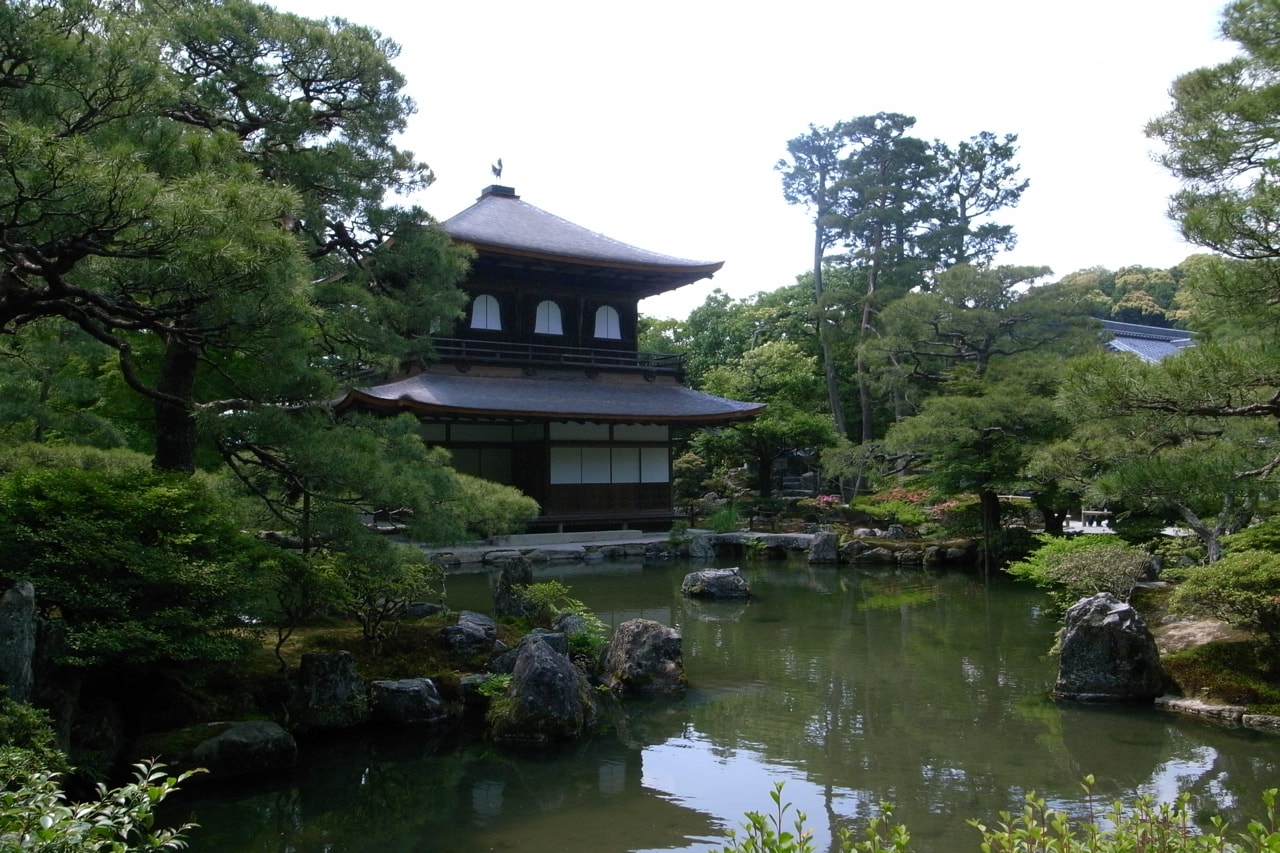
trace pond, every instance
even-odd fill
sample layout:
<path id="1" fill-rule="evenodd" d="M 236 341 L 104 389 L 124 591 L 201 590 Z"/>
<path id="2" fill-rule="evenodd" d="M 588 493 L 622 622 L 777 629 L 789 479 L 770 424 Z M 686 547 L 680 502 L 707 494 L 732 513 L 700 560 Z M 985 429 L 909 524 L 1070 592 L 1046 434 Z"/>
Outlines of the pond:
<path id="1" fill-rule="evenodd" d="M 432 851 L 436 853 L 591 851 L 719 851 L 727 830 L 742 826 L 744 811 L 769 811 L 772 786 L 784 782 L 783 798 L 805 813 L 822 851 L 840 827 L 860 828 L 887 801 L 911 831 L 915 851 L 978 850 L 978 836 L 965 819 L 994 820 L 1000 810 L 1017 810 L 1031 791 L 1078 815 L 1089 811 L 1080 780 L 1093 773 L 1102 804 L 1143 791 L 1165 799 L 1190 790 L 1197 815 L 1257 816 L 1263 788 L 1280 784 L 1280 738 L 1210 724 L 1146 709 L 1058 705 L 1045 698 L 1057 670 L 1047 652 L 1059 623 L 1041 592 L 1004 580 L 960 572 L 902 571 L 765 562 L 743 568 L 757 597 L 743 604 L 686 601 L 678 592 L 688 564 L 610 562 L 541 568 L 535 579 L 561 581 L 611 625 L 640 616 L 680 628 L 690 689 L 682 700 L 632 705 L 626 723 L 549 754 L 521 755 L 455 735 L 406 732 L 310 743 L 291 778 L 209 792 L 186 804 L 201 827 L 190 835 L 193 851 Z M 448 601 L 457 609 L 490 610 L 487 573 L 451 576 Z"/>

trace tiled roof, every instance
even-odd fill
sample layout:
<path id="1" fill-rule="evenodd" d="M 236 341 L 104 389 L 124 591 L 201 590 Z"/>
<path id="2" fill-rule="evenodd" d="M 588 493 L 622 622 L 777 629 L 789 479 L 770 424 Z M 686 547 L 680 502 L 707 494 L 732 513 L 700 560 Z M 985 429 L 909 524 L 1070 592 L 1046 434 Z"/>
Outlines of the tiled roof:
<path id="1" fill-rule="evenodd" d="M 452 373 L 424 373 L 382 385 L 353 390 L 336 405 L 340 410 L 355 407 L 407 411 L 420 415 L 438 414 L 485 417 L 544 418 L 622 423 L 658 423 L 694 425 L 728 422 L 750 418 L 764 409 L 764 404 L 731 400 L 709 395 L 675 384 L 607 381 L 570 373 L 527 376 L 481 376 Z"/>
<path id="2" fill-rule="evenodd" d="M 710 277 L 723 266 L 723 262 L 699 261 L 674 257 L 631 246 L 558 217 L 523 201 L 508 187 L 490 186 L 474 204 L 443 223 L 445 230 L 456 240 L 472 244 L 481 250 L 582 264 L 650 272 L 677 279 L 672 287 Z"/>
<path id="3" fill-rule="evenodd" d="M 1105 345 L 1112 351 L 1132 353 L 1147 363 L 1155 363 L 1179 352 L 1184 348 L 1194 346 L 1194 342 L 1189 331 L 1104 320 L 1102 325 L 1111 336 Z"/>

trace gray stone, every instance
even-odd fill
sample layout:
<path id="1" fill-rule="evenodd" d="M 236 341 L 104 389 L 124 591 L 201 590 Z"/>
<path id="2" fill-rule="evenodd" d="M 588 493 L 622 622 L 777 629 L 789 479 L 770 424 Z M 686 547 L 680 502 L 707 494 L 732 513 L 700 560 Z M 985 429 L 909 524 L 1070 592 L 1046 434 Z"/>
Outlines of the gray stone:
<path id="1" fill-rule="evenodd" d="M 691 559 L 702 560 L 714 559 L 716 552 L 714 541 L 712 536 L 695 536 L 689 543 L 689 556 Z"/>
<path id="2" fill-rule="evenodd" d="M 512 673 L 518 660 L 526 645 L 532 642 L 542 642 L 548 644 L 551 648 L 567 657 L 569 652 L 568 639 L 564 633 L 551 632 L 546 629 L 539 628 L 534 630 L 522 638 L 514 649 L 505 650 L 491 661 L 488 668 L 490 672 L 498 674 Z"/>
<path id="3" fill-rule="evenodd" d="M 1079 601 L 1067 610 L 1061 643 L 1059 673 L 1053 691 L 1055 698 L 1079 701 L 1106 702 L 1149 702 L 1161 695 L 1163 678 L 1159 655 L 1153 635 L 1135 610 L 1109 593 L 1099 593 Z"/>
<path id="4" fill-rule="evenodd" d="M 443 722 L 453 715 L 447 703 L 442 699 L 434 682 L 429 678 L 415 678 L 390 681 L 373 681 L 370 686 L 370 701 L 372 717 L 376 720 L 399 725 L 427 725 Z"/>
<path id="5" fill-rule="evenodd" d="M 453 651 L 466 655 L 478 655 L 492 653 L 497 642 L 497 625 L 491 617 L 472 611 L 461 611 L 457 623 L 444 629 L 442 633 L 445 640 Z"/>
<path id="6" fill-rule="evenodd" d="M 19 703 L 30 703 L 34 683 L 33 664 L 36 646 L 35 590 L 30 582 L 21 581 L 5 592 L 0 602 L 0 682 L 6 686 L 8 697 Z"/>
<path id="7" fill-rule="evenodd" d="M 501 706 L 501 712 L 490 714 L 491 734 L 497 742 L 514 743 L 545 744 L 578 738 L 595 722 L 596 712 L 592 690 L 584 674 L 573 665 L 566 656 L 542 640 L 525 643 L 516 662 L 506 700 Z"/>
<path id="8" fill-rule="evenodd" d="M 417 619 L 440 614 L 448 610 L 446 605 L 428 602 L 410 602 L 405 607 L 405 615 L 411 618 Z"/>
<path id="9" fill-rule="evenodd" d="M 276 723 L 267 721 L 246 721 L 227 724 L 214 724 L 225 726 L 222 730 L 197 744 L 191 752 L 192 766 L 207 768 L 214 780 L 250 774 L 259 774 L 288 769 L 294 766 L 297 756 L 297 746 L 293 736 Z"/>
<path id="10" fill-rule="evenodd" d="M 815 564 L 830 564 L 839 562 L 839 538 L 836 533 L 829 531 L 823 531 L 813 536 L 809 551 L 808 562 Z"/>
<path id="11" fill-rule="evenodd" d="M 1241 722 L 1244 727 L 1276 734 L 1280 734 L 1280 716 L 1272 715 L 1250 714 L 1244 714 L 1241 718 Z"/>
<path id="12" fill-rule="evenodd" d="M 863 562 L 888 563 L 894 563 L 896 559 L 894 552 L 888 548 L 880 547 L 865 550 L 858 554 L 857 559 Z"/>
<path id="13" fill-rule="evenodd" d="M 683 692 L 687 685 L 682 656 L 682 636 L 679 631 L 652 620 L 633 619 L 620 624 L 615 631 L 601 659 L 604 685 L 615 691 L 634 694 L 678 694 Z"/>
<path id="14" fill-rule="evenodd" d="M 533 581 L 532 566 L 528 560 L 518 555 L 503 562 L 494 582 L 493 595 L 494 616 L 499 617 L 509 616 L 519 618 L 532 615 L 531 608 L 520 588 L 530 586 Z"/>
<path id="15" fill-rule="evenodd" d="M 741 576 L 739 568 L 728 569 L 708 569 L 687 574 L 682 582 L 681 591 L 683 595 L 696 598 L 727 599 L 740 599 L 750 597 L 751 591 L 748 582 Z"/>
<path id="16" fill-rule="evenodd" d="M 303 654 L 290 706 L 290 715 L 295 731 L 342 730 L 367 723 L 370 715 L 367 698 L 367 687 L 357 672 L 355 660 L 347 651 Z"/>
<path id="17" fill-rule="evenodd" d="M 1203 717 L 1232 724 L 1241 724 L 1247 710 L 1244 706 L 1213 704 L 1192 698 L 1173 696 L 1160 696 L 1153 701 L 1157 708 L 1191 716 Z"/>

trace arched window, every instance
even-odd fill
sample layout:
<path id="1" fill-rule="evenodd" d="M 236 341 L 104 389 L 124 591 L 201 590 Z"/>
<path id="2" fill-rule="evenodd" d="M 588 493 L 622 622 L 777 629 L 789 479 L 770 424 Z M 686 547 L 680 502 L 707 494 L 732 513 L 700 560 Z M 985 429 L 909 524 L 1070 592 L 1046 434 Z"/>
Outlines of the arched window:
<path id="1" fill-rule="evenodd" d="M 476 297 L 473 304 L 470 327 L 474 329 L 497 330 L 502 330 L 499 305 L 498 301 L 492 295 L 482 294 Z"/>
<path id="2" fill-rule="evenodd" d="M 601 339 L 610 339 L 621 340 L 619 314 L 614 307 L 606 305 L 597 309 L 595 317 L 595 337 Z"/>
<path id="3" fill-rule="evenodd" d="M 556 302 L 548 300 L 539 303 L 537 307 L 534 332 L 538 334 L 559 335 L 563 334 L 561 309 Z"/>

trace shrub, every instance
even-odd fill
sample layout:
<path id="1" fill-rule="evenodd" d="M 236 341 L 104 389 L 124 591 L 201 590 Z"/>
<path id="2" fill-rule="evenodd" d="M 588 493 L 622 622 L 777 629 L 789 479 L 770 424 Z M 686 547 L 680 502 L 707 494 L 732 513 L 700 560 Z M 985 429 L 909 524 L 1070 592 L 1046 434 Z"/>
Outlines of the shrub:
<path id="1" fill-rule="evenodd" d="M 572 597 L 569 588 L 559 581 L 546 581 L 519 587 L 519 593 L 532 610 L 532 619 L 548 625 L 559 615 L 567 613 L 575 614 L 583 620 L 585 631 L 573 633 L 568 638 L 571 651 L 591 657 L 598 656 L 607 639 L 609 630 L 606 624 L 582 602 Z"/>
<path id="2" fill-rule="evenodd" d="M 1176 588 L 1170 602 L 1171 607 L 1181 612 L 1206 613 L 1225 620 L 1233 625 L 1262 636 L 1265 643 L 1264 654 L 1273 661 L 1280 659 L 1280 554 L 1256 550 L 1229 553 L 1213 564 L 1186 572 L 1184 581 Z"/>
<path id="3" fill-rule="evenodd" d="M 1190 795 L 1183 793 L 1172 803 L 1161 804 L 1144 794 L 1129 811 L 1117 800 L 1105 814 L 1093 814 L 1092 777 L 1086 777 L 1084 787 L 1091 808 L 1088 822 L 1074 822 L 1069 815 L 1048 806 L 1044 799 L 1030 793 L 1020 814 L 1001 813 L 999 822 L 991 828 L 975 819 L 968 822 L 982 837 L 974 847 L 986 853 L 1127 853 L 1131 851 L 1160 851 L 1164 853 L 1280 853 L 1280 821 L 1276 809 L 1277 789 L 1264 792 L 1265 820 L 1252 820 L 1236 842 L 1228 841 L 1223 820 L 1211 817 L 1208 830 L 1203 832 L 1193 823 L 1189 809 Z M 782 803 L 782 784 L 778 783 L 771 795 L 775 805 L 773 814 L 747 813 L 742 836 L 732 830 L 723 853 L 813 853 L 817 849 L 805 824 L 806 815 L 798 811 L 790 829 L 784 825 L 791 805 Z M 846 853 L 908 853 L 910 838 L 908 828 L 892 821 L 892 806 L 882 805 L 882 816 L 871 819 L 860 841 L 848 829 L 842 829 L 831 849 Z"/>
<path id="4" fill-rule="evenodd" d="M 15 763 L 13 751 L 0 749 L 0 839 L 4 840 L 4 849 L 73 853 L 94 851 L 179 850 L 187 846 L 181 837 L 193 824 L 170 829 L 155 829 L 155 807 L 176 790 L 180 782 L 192 775 L 190 771 L 176 778 L 165 775 L 160 764 L 136 764 L 136 781 L 110 790 L 99 784 L 96 801 L 70 802 L 61 787 L 58 775 L 46 770 L 31 770 L 23 760 Z"/>
<path id="5" fill-rule="evenodd" d="M 1066 607 L 1083 597 L 1108 591 L 1122 600 L 1128 600 L 1134 586 L 1150 568 L 1150 556 L 1145 552 L 1102 535 L 1088 535 L 1069 538 L 1042 535 L 1035 538 L 1042 544 L 1030 556 L 1007 567 L 1010 574 L 1052 590 L 1058 605 Z"/>
<path id="6" fill-rule="evenodd" d="M 241 618 L 259 603 L 260 558 L 266 546 L 241 532 L 236 513 L 203 478 L 153 470 L 145 457 L 119 452 L 81 460 L 57 457 L 18 465 L 0 477 L 0 548 L 10 569 L 3 581 L 29 580 L 35 587 L 38 604 L 46 615 L 57 615 L 66 626 L 69 651 L 63 663 L 84 666 L 113 662 L 132 666 L 155 662 L 188 662 L 235 659 L 252 640 Z"/>
<path id="7" fill-rule="evenodd" d="M 707 520 L 708 527 L 716 533 L 729 533 L 737 529 L 740 519 L 737 507 L 731 504 L 715 511 Z"/>

